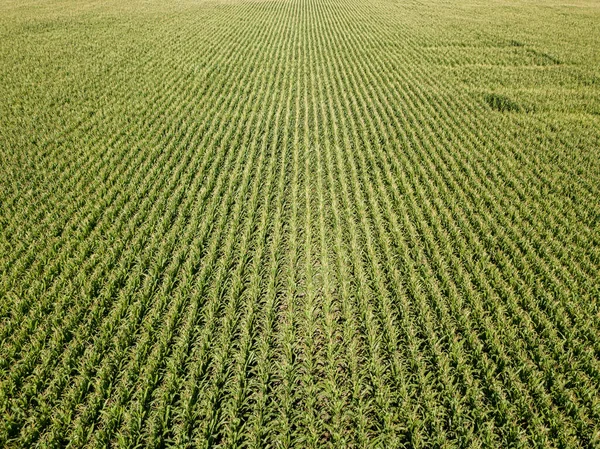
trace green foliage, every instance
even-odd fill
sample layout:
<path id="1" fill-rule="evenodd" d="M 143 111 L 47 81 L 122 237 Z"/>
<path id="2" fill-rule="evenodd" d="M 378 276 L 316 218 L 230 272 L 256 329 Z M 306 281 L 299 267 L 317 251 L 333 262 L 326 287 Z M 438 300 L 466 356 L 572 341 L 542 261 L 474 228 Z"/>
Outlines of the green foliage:
<path id="1" fill-rule="evenodd" d="M 0 9 L 0 447 L 301 448 L 597 447 L 600 443 L 600 75 L 599 10 L 589 1 L 536 3 L 357 0 L 133 0 L 28 2 L 5 0 Z"/>
<path id="2" fill-rule="evenodd" d="M 507 97 L 502 95 L 496 94 L 485 94 L 485 100 L 492 109 L 502 112 L 519 112 L 523 109 L 519 105 Z"/>

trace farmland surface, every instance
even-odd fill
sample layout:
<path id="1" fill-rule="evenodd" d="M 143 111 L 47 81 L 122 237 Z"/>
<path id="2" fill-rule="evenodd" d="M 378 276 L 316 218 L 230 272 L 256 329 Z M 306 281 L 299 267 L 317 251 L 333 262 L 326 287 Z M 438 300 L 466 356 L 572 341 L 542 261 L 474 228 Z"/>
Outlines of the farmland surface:
<path id="1" fill-rule="evenodd" d="M 0 0 L 0 448 L 103 447 L 441 448 L 458 447 L 586 448 L 600 446 L 600 3 L 595 0 L 171 0 Z"/>

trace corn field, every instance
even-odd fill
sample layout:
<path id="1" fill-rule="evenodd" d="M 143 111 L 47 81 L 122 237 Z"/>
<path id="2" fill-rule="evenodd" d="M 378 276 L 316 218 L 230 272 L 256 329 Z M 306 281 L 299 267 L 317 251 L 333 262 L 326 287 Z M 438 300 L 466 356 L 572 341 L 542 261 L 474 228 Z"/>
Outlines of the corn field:
<path id="1" fill-rule="evenodd" d="M 528 0 L 130 0 L 0 0 L 0 447 L 7 448 L 322 448 L 600 448 L 600 30 L 600 4 L 595 0 L 533 2 Z"/>

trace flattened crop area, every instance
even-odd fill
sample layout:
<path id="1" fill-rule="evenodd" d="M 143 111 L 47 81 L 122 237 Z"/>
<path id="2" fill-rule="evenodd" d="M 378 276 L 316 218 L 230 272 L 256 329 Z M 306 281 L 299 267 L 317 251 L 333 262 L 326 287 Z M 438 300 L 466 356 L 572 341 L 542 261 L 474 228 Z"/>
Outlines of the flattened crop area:
<path id="1" fill-rule="evenodd" d="M 594 447 L 600 443 L 600 57 L 600 8 L 595 1 L 560 2 L 407 0 L 201 0 L 147 1 L 0 0 L 0 447 L 246 447 L 299 448 Z"/>

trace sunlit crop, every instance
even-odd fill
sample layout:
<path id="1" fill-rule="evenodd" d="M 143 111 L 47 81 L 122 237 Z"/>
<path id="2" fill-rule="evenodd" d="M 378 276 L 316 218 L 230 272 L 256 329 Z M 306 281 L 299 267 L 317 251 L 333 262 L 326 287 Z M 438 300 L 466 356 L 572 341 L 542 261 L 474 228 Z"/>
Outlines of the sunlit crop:
<path id="1" fill-rule="evenodd" d="M 403 0 L 0 0 L 0 447 L 255 448 L 447 448 L 454 447 L 588 448 L 600 446 L 600 7 L 594 0 L 568 2 Z"/>

